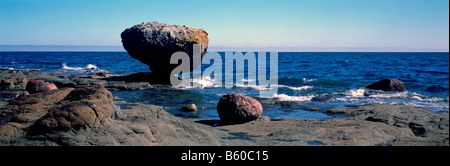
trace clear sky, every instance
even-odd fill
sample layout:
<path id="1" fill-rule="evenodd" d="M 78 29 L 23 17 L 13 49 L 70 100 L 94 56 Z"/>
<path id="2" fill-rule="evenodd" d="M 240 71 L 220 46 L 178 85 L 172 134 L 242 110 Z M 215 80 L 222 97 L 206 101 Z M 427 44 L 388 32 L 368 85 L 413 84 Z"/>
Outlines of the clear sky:
<path id="1" fill-rule="evenodd" d="M 443 0 L 225 0 L 160 0 L 156 1 L 142 0 L 0 0 L 0 45 L 46 45 L 121 46 L 120 33 L 125 29 L 139 23 L 155 21 L 162 23 L 181 25 L 204 29 L 209 33 L 210 43 L 210 48 L 237 48 L 241 47 L 270 48 L 309 48 L 327 51 L 327 49 L 348 49 L 356 51 L 360 49 L 370 49 L 414 51 L 449 51 L 449 0 Z"/>

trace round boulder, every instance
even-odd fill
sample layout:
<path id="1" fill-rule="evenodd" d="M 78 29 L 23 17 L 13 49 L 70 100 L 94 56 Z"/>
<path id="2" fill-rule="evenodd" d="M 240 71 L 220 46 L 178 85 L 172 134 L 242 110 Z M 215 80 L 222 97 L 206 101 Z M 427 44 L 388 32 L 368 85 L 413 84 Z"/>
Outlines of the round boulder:
<path id="1" fill-rule="evenodd" d="M 262 114 L 263 110 L 261 103 L 255 99 L 251 97 L 238 94 L 227 94 L 222 97 L 219 102 L 217 106 L 217 110 L 221 121 L 226 124 L 238 124 L 247 122 L 255 120 Z"/>
<path id="2" fill-rule="evenodd" d="M 365 87 L 365 88 L 378 90 L 387 91 L 392 91 L 401 92 L 405 90 L 406 90 L 406 88 L 402 81 L 401 81 L 397 79 L 386 78 L 371 84 L 370 85 Z"/>
<path id="3" fill-rule="evenodd" d="M 197 108 L 195 104 L 191 103 L 192 104 L 188 104 L 181 108 L 182 111 L 185 112 L 196 112 L 197 110 Z"/>

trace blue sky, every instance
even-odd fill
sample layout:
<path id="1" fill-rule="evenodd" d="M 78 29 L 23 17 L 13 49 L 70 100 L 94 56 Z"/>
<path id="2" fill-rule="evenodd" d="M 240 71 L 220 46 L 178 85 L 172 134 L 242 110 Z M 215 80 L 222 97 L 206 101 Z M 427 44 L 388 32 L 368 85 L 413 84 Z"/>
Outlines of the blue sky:
<path id="1" fill-rule="evenodd" d="M 157 21 L 163 23 L 182 25 L 204 29 L 209 33 L 210 43 L 210 48 L 266 48 L 275 49 L 280 48 L 325 50 L 341 49 L 357 51 L 365 49 L 369 50 L 404 51 L 449 51 L 449 0 L 443 0 L 226 0 L 170 0 L 160 1 L 136 0 L 0 0 L 0 45 L 46 45 L 121 46 L 120 34 L 124 29 L 143 22 Z"/>

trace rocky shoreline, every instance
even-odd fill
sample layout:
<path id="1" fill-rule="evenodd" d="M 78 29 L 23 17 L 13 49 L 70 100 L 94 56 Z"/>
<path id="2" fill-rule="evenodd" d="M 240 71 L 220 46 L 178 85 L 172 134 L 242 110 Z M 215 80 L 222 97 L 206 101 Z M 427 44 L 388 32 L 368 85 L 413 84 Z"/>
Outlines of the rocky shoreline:
<path id="1" fill-rule="evenodd" d="M 125 90 L 129 91 L 140 90 L 152 87 L 167 86 L 157 80 L 152 80 L 152 73 L 138 73 L 126 76 L 114 77 L 108 77 L 107 73 L 100 73 L 88 76 L 60 73 L 41 73 L 37 71 L 26 70 L 22 71 L 14 70 L 7 70 L 0 73 L 0 146 L 21 145 L 48 146 L 55 145 L 73 145 L 77 146 L 92 145 L 98 146 L 139 145 L 168 145 L 195 146 L 199 145 L 230 146 L 300 145 L 304 146 L 334 146 L 339 145 L 352 146 L 356 145 L 369 146 L 449 146 L 449 113 L 436 113 L 405 105 L 373 104 L 355 107 L 328 109 L 326 114 L 333 115 L 340 115 L 345 118 L 321 119 L 304 119 L 292 118 L 270 119 L 264 116 L 250 122 L 231 125 L 220 125 L 219 120 L 199 119 L 183 119 L 172 115 L 159 106 L 139 103 L 126 103 L 115 98 L 110 91 Z M 26 84 L 28 80 L 42 80 L 56 85 L 58 89 L 44 92 L 29 94 L 26 90 Z M 115 104 L 120 103 L 121 108 Z"/>

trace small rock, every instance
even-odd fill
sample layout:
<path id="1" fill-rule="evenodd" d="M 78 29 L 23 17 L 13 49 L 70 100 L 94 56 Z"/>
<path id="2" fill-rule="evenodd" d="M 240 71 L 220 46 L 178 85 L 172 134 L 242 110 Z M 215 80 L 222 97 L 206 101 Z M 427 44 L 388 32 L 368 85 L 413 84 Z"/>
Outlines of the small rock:
<path id="1" fill-rule="evenodd" d="M 191 103 L 192 104 L 188 104 L 181 108 L 182 111 L 187 112 L 196 112 L 197 110 L 197 108 L 195 104 Z"/>
<path id="2" fill-rule="evenodd" d="M 247 122 L 255 120 L 262 114 L 263 110 L 261 103 L 255 99 L 251 97 L 238 94 L 227 94 L 220 99 L 217 108 L 218 113 L 221 121 L 226 124 L 238 124 Z"/>
<path id="3" fill-rule="evenodd" d="M 402 81 L 396 79 L 386 78 L 374 83 L 373 83 L 368 86 L 365 87 L 365 88 L 378 90 L 387 91 L 394 91 L 401 92 L 405 90 L 406 90 L 405 86 Z"/>
<path id="4" fill-rule="evenodd" d="M 428 87 L 427 86 L 426 91 L 431 92 L 437 92 L 446 91 L 447 89 L 439 85 L 433 85 Z"/>
<path id="5" fill-rule="evenodd" d="M 39 92 L 45 92 L 53 90 L 58 89 L 56 85 L 52 83 L 53 84 L 49 84 L 39 88 L 38 91 Z"/>

